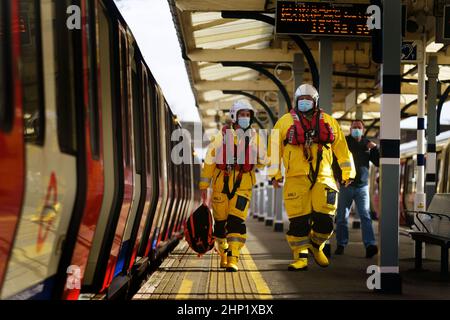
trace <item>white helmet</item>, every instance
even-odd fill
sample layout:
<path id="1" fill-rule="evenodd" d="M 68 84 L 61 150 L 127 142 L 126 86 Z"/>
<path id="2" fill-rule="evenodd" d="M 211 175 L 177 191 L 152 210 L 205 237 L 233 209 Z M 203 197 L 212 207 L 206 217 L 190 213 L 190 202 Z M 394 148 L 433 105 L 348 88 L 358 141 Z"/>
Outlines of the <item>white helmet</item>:
<path id="1" fill-rule="evenodd" d="M 297 101 L 298 97 L 302 96 L 303 95 L 311 96 L 314 100 L 317 108 L 318 104 L 319 96 L 319 94 L 315 87 L 309 84 L 303 84 L 299 86 L 295 93 L 295 101 Z"/>
<path id="2" fill-rule="evenodd" d="M 236 123 L 237 119 L 237 114 L 238 116 L 239 111 L 244 110 L 248 110 L 251 112 L 251 116 L 253 119 L 254 115 L 254 110 L 251 104 L 246 100 L 242 99 L 243 100 L 238 100 L 234 102 L 230 110 L 230 117 L 232 122 L 235 123 Z"/>

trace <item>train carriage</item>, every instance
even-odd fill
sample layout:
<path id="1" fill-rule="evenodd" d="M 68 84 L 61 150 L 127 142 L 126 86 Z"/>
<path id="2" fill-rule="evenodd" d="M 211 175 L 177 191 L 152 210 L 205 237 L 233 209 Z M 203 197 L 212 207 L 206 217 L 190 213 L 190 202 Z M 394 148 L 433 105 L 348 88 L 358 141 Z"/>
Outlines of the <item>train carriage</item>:
<path id="1" fill-rule="evenodd" d="M 106 294 L 107 298 L 123 295 L 158 261 L 157 256 L 181 234 L 183 222 L 200 197 L 192 184 L 198 171 L 192 164 L 174 164 L 171 160 L 171 131 L 180 128 L 150 70 L 144 60 L 134 37 L 112 1 L 76 0 L 13 0 L 0 2 L 0 62 L 3 71 L 0 80 L 0 173 L 4 182 L 0 186 L 0 213 L 2 234 L 0 268 L 0 298 L 5 299 L 79 299 L 82 294 Z M 81 29 L 68 27 L 68 7 L 81 14 Z"/>

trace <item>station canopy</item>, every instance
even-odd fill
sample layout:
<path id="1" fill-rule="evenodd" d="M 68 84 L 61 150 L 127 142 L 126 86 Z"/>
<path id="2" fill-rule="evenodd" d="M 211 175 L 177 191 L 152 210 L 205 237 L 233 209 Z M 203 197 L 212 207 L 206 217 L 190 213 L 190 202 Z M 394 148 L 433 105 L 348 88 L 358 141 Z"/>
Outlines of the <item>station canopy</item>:
<path id="1" fill-rule="evenodd" d="M 245 97 L 238 91 L 242 91 L 264 101 L 277 115 L 279 102 L 278 87 L 264 74 L 247 66 L 249 63 L 264 67 L 281 81 L 289 94 L 291 101 L 295 90 L 293 71 L 294 54 L 302 52 L 294 41 L 288 35 L 277 35 L 273 24 L 249 18 L 248 14 L 263 15 L 275 19 L 276 11 L 276 0 L 169 0 L 174 21 L 185 60 L 192 88 L 205 130 L 218 129 L 226 120 L 233 100 Z M 356 107 L 346 104 L 346 98 L 354 91 L 357 104 L 363 106 L 365 127 L 370 129 L 369 136 L 377 136 L 379 129 L 381 88 L 379 81 L 380 66 L 372 60 L 372 37 L 342 38 L 333 36 L 333 103 L 332 108 L 334 117 L 340 121 L 344 131 L 349 127 L 351 119 L 355 117 Z M 417 63 L 402 63 L 401 109 L 403 119 L 417 114 Z M 440 67 L 439 79 L 442 84 L 441 89 L 442 93 L 450 79 L 450 51 L 445 45 L 436 53 Z M 424 11 L 425 1 L 418 1 L 414 6 L 408 2 L 407 19 L 425 18 L 428 22 L 433 20 L 433 10 Z M 320 70 L 319 59 L 320 36 L 302 35 Z M 312 77 L 306 59 L 303 81 L 312 84 Z M 409 32 L 405 34 L 404 40 L 419 40 L 422 36 L 417 32 Z M 434 36 L 433 23 L 427 23 L 426 39 L 431 41 Z M 252 100 L 254 107 L 263 114 L 263 108 Z M 350 2 L 368 4 L 368 0 Z M 334 3 L 344 3 L 350 1 L 334 1 Z M 268 120 L 262 123 L 267 128 Z"/>

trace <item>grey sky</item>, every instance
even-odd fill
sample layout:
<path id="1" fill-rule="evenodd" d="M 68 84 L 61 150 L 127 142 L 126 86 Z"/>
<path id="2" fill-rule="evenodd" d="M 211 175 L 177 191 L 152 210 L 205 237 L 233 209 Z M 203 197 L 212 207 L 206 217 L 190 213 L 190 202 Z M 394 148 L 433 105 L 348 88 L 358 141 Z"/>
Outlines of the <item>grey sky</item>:
<path id="1" fill-rule="evenodd" d="M 178 117 L 182 121 L 200 121 L 198 110 L 195 105 L 195 102 L 188 78 L 184 62 L 181 55 L 181 51 L 168 4 L 166 0 L 114 0 L 131 29 L 136 39 L 144 57 L 158 83 L 161 86 L 165 96 L 172 110 Z"/>

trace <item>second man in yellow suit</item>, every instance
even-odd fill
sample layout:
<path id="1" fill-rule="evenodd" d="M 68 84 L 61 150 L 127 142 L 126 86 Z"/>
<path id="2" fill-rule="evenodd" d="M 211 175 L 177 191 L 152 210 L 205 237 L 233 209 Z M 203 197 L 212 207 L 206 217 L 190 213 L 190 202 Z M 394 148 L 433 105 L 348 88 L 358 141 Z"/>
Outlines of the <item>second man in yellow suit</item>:
<path id="1" fill-rule="evenodd" d="M 237 100 L 230 109 L 231 126 L 225 126 L 223 130 L 214 136 L 208 148 L 204 165 L 202 169 L 199 187 L 202 192 L 202 201 L 206 203 L 206 191 L 212 183 L 212 206 L 215 223 L 214 228 L 216 243 L 221 259 L 220 266 L 231 272 L 238 271 L 238 261 L 241 249 L 244 245 L 246 240 L 246 227 L 245 223 L 252 194 L 252 189 L 256 181 L 255 172 L 256 166 L 263 168 L 267 159 L 264 146 L 260 144 L 259 136 L 251 126 L 254 111 L 250 103 L 245 100 Z"/>
<path id="2" fill-rule="evenodd" d="M 331 116 L 319 109 L 318 102 L 319 95 L 316 89 L 307 83 L 299 87 L 295 93 L 295 109 L 281 117 L 274 127 L 269 144 L 269 152 L 271 163 L 269 174 L 275 188 L 280 187 L 282 176 L 280 168 L 281 157 L 285 168 L 285 181 L 283 195 L 285 206 L 290 223 L 286 238 L 293 253 L 294 261 L 289 265 L 288 270 L 307 270 L 308 249 L 312 254 L 317 264 L 323 267 L 329 266 L 328 260 L 322 250 L 325 243 L 332 235 L 334 215 L 337 207 L 337 196 L 338 188 L 333 176 L 332 165 L 334 153 L 342 170 L 343 183 L 349 184 L 356 174 L 352 157 L 343 134 L 337 121 Z"/>

